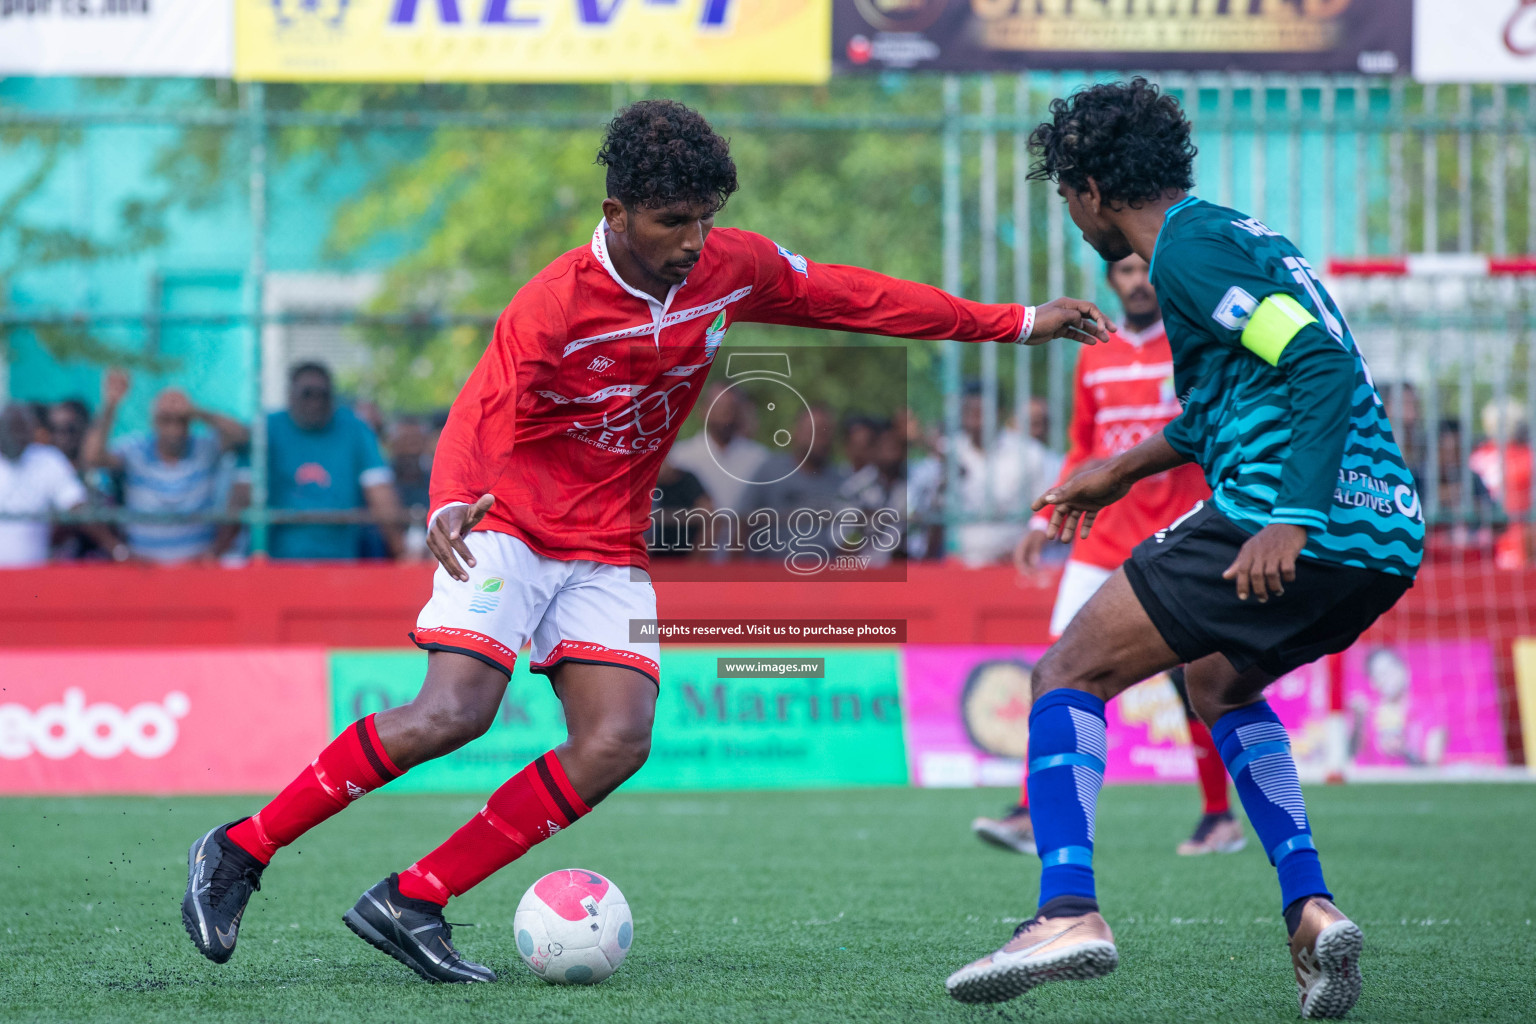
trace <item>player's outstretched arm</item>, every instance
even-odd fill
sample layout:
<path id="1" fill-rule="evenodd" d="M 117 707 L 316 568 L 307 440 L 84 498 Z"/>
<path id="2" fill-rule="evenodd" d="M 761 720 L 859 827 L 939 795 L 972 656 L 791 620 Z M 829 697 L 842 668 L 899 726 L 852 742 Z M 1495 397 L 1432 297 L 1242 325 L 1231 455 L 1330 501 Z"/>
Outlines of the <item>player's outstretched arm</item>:
<path id="1" fill-rule="evenodd" d="M 817 263 L 782 248 L 760 234 L 720 228 L 737 244 L 744 245 L 755 262 L 756 272 L 750 296 L 737 305 L 735 317 L 744 321 L 847 331 L 924 340 L 949 340 L 966 342 L 1041 343 L 1059 337 L 1089 342 L 1107 339 L 1114 326 L 1092 302 L 1064 297 L 1034 308 L 1011 303 L 976 303 L 921 283 L 894 278 L 862 267 Z"/>
<path id="2" fill-rule="evenodd" d="M 1087 301 L 1063 296 L 1034 308 L 1034 319 L 1021 343 L 1035 346 L 1056 339 L 1067 339 L 1089 344 L 1107 341 L 1115 326 L 1096 305 Z"/>
<path id="3" fill-rule="evenodd" d="M 1189 462 L 1189 457 L 1175 449 L 1160 432 L 1100 467 L 1078 474 L 1055 486 L 1035 500 L 1032 507 L 1035 512 L 1052 507 L 1051 518 L 1045 534 L 1048 539 L 1070 541 L 1076 533 L 1086 538 L 1099 511 L 1123 497 L 1138 480 Z"/>
<path id="4" fill-rule="evenodd" d="M 446 506 L 435 515 L 427 532 L 426 543 L 428 548 L 453 578 L 461 582 L 468 582 L 469 574 L 460 561 L 460 555 L 469 567 L 477 565 L 464 540 L 495 503 L 494 495 L 488 493 L 483 495 L 472 505 L 460 503 Z"/>

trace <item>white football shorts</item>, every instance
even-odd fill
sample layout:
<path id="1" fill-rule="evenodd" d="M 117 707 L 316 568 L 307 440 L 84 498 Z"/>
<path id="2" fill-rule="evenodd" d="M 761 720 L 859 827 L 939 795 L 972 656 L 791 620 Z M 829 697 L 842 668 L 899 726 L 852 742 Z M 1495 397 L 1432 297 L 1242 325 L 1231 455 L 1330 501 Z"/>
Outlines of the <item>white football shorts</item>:
<path id="1" fill-rule="evenodd" d="M 1065 564 L 1059 584 L 1049 628 L 1052 639 L 1058 638 L 1063 634 L 1069 623 L 1099 588 L 1112 576 L 1114 571 L 1090 564 L 1069 559 Z"/>
<path id="2" fill-rule="evenodd" d="M 440 564 L 434 574 L 432 595 L 420 614 L 411 638 L 423 650 L 444 650 L 471 656 L 511 675 L 518 651 L 531 640 L 531 671 L 548 675 L 564 661 L 615 665 L 637 670 L 659 684 L 659 644 L 630 641 L 631 619 L 656 620 L 656 598 L 648 576 L 641 570 L 591 561 L 563 561 L 541 556 L 516 536 L 488 530 L 475 530 L 464 540 L 477 561 L 467 582 L 456 581 Z"/>

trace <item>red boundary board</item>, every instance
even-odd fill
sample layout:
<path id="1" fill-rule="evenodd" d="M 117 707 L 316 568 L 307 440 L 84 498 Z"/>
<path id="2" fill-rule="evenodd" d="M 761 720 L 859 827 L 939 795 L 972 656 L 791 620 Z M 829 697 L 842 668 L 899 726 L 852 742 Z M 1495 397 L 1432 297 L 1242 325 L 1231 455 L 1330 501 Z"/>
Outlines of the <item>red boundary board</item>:
<path id="1" fill-rule="evenodd" d="M 239 568 L 72 565 L 0 572 L 0 646 L 29 648 L 320 644 L 326 647 L 393 647 L 409 644 L 406 635 L 430 590 L 429 564 L 280 563 Z M 1010 566 L 973 570 L 949 564 L 911 564 L 905 582 L 701 580 L 656 582 L 661 617 L 676 619 L 785 618 L 904 619 L 910 643 L 1045 643 L 1056 577 L 1024 582 Z M 1515 637 L 1536 635 L 1536 570 L 1500 571 L 1484 560 L 1427 563 L 1414 590 L 1366 636 L 1368 640 L 1486 637 L 1495 643 L 1496 666 L 1506 707 L 1506 735 L 1512 761 L 1522 761 L 1511 647 Z"/>

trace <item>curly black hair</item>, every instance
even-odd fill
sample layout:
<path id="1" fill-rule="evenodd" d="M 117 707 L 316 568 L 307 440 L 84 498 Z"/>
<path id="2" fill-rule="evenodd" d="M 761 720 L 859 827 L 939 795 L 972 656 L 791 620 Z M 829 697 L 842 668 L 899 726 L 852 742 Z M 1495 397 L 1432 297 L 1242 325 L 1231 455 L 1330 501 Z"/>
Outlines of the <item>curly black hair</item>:
<path id="1" fill-rule="evenodd" d="M 1029 179 L 1058 181 L 1079 192 L 1086 190 L 1088 178 L 1093 178 L 1107 202 L 1135 205 L 1159 198 L 1169 190 L 1193 188 L 1192 163 L 1197 150 L 1190 140 L 1191 126 L 1177 100 L 1140 76 L 1126 82 L 1103 83 L 1077 91 L 1066 99 L 1054 99 L 1050 106 L 1052 120 L 1037 125 L 1028 142 L 1038 158 L 1028 175 Z"/>
<path id="2" fill-rule="evenodd" d="M 728 141 L 715 133 L 706 120 L 695 110 L 669 99 L 638 101 L 621 110 L 609 123 L 595 162 L 607 167 L 606 183 L 609 196 L 629 206 L 660 207 L 680 203 L 712 203 L 717 211 L 738 188 L 736 167 L 729 154 Z"/>

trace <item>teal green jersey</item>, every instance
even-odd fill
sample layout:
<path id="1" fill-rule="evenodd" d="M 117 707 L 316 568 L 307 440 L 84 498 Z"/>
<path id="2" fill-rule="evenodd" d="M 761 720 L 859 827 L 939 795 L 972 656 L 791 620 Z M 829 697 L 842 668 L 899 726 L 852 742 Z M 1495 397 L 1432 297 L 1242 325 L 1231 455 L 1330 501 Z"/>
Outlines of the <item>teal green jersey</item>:
<path id="1" fill-rule="evenodd" d="M 1424 528 L 1419 497 L 1367 368 L 1342 314 L 1295 245 L 1253 217 L 1191 197 L 1169 209 L 1154 249 L 1151 278 L 1161 303 L 1174 361 L 1176 388 L 1183 410 L 1163 432 L 1170 445 L 1202 466 L 1219 511 L 1250 532 L 1275 522 L 1303 526 L 1309 536 L 1302 557 L 1413 577 L 1422 559 Z"/>

